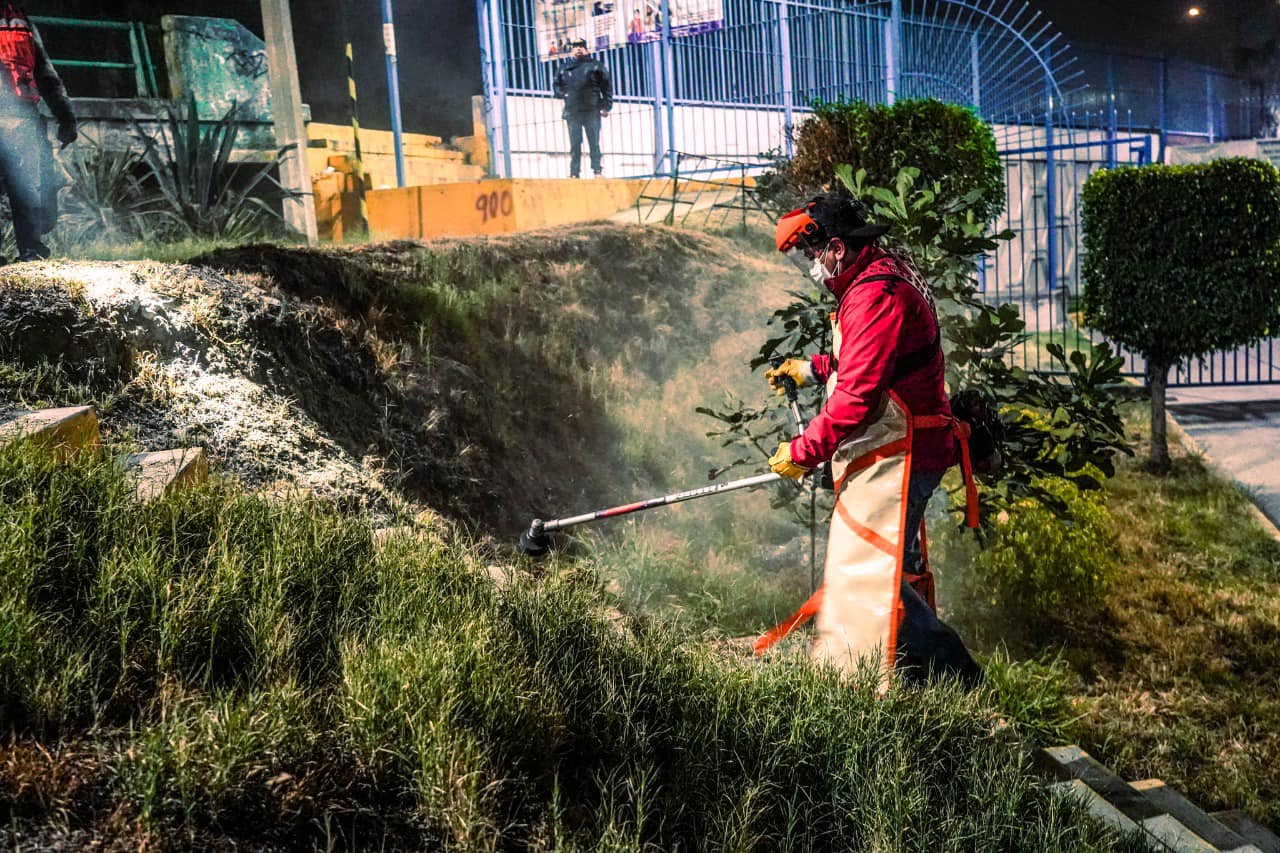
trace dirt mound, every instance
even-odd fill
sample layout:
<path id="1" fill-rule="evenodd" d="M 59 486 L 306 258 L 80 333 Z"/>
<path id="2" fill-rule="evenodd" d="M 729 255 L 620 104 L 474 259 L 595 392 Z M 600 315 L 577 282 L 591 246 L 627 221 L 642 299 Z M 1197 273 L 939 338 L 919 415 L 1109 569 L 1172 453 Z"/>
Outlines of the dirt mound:
<path id="1" fill-rule="evenodd" d="M 0 270 L 0 409 L 92 401 L 107 410 L 116 432 L 147 449 L 202 443 L 219 466 L 252 486 L 299 487 L 381 515 L 426 505 L 478 529 L 510 531 L 535 514 L 598 503 L 639 489 L 664 486 L 661 470 L 629 470 L 623 447 L 627 438 L 608 414 L 611 407 L 659 392 L 664 381 L 741 324 L 757 326 L 760 316 L 740 317 L 755 302 L 741 272 L 763 264 L 716 238 L 676 230 L 598 224 L 570 231 L 429 244 L 395 243 L 323 249 L 252 246 L 214 252 L 178 266 L 144 262 L 34 264 Z"/>

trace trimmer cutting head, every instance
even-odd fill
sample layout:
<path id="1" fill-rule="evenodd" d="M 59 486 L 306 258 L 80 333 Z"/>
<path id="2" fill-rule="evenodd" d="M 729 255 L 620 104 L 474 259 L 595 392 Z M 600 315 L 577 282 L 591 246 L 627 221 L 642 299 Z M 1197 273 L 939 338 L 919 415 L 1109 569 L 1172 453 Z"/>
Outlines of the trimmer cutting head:
<path id="1" fill-rule="evenodd" d="M 521 533 L 517 545 L 517 550 L 524 555 L 537 558 L 547 555 L 551 549 L 551 543 L 548 535 L 544 532 L 542 519 L 534 519 L 529 528 Z"/>

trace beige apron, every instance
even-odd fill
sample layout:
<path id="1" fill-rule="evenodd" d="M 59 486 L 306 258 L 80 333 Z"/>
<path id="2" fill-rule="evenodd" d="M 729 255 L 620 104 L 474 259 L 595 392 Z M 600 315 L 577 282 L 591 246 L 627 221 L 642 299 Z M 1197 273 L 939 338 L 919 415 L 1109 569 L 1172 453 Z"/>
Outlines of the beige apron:
<path id="1" fill-rule="evenodd" d="M 878 413 L 841 443 L 831 461 L 837 497 L 829 534 L 823 587 L 793 616 L 760 638 L 755 647 L 758 655 L 816 614 L 818 635 L 811 653 L 815 660 L 827 662 L 850 674 L 863 659 L 877 659 L 885 682 L 893 665 L 899 612 L 911 446 L 912 424 L 910 415 L 896 394 L 887 393 Z M 840 352 L 841 332 L 838 323 L 833 324 L 834 351 Z M 828 378 L 827 393 L 829 399 L 837 383 L 837 372 Z"/>

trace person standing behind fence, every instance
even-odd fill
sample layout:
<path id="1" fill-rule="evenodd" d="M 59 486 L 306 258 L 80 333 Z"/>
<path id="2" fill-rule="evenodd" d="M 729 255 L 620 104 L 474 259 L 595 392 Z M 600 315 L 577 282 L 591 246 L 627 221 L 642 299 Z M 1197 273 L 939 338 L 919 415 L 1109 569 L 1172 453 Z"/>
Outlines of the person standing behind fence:
<path id="1" fill-rule="evenodd" d="M 571 58 L 558 72 L 554 81 L 555 96 L 565 101 L 563 116 L 568 128 L 570 144 L 570 177 L 580 177 L 583 132 L 585 131 L 590 153 L 591 167 L 595 177 L 602 177 L 603 172 L 600 142 L 601 120 L 610 113 L 613 99 L 611 77 L 607 67 L 599 61 L 591 57 L 585 39 L 575 39 L 571 44 Z"/>
<path id="2" fill-rule="evenodd" d="M 57 220 L 56 199 L 51 210 L 43 191 L 46 183 L 55 181 L 51 168 L 53 157 L 43 118 L 36 106 L 43 99 L 57 121 L 59 141 L 65 146 L 77 140 L 77 123 L 64 87 L 46 52 L 36 29 L 20 6 L 5 3 L 0 5 L 0 169 L 10 203 L 16 241 L 21 262 L 49 258 L 50 250 L 40 239 L 52 229 Z"/>

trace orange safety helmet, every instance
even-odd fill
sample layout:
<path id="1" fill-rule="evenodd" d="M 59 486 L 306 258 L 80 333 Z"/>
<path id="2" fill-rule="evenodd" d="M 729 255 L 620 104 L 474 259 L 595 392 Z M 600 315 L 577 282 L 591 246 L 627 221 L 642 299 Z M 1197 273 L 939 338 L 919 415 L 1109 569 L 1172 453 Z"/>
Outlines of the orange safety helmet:
<path id="1" fill-rule="evenodd" d="M 806 209 L 809 205 L 804 208 L 798 208 L 786 214 L 778 221 L 775 232 L 775 241 L 778 251 L 786 253 L 797 247 L 801 240 L 809 241 L 813 238 L 822 230 L 820 225 L 810 216 Z"/>

